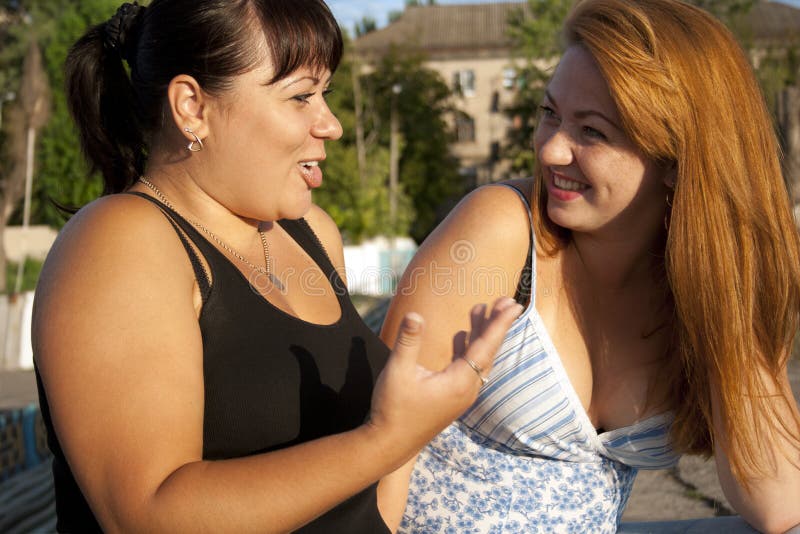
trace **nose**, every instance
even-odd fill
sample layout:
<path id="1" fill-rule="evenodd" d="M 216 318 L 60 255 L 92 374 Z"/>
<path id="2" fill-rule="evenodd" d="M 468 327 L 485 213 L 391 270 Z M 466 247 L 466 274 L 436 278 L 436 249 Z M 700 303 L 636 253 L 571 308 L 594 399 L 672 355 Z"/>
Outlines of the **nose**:
<path id="1" fill-rule="evenodd" d="M 319 116 L 312 127 L 312 135 L 318 138 L 328 140 L 337 140 L 342 136 L 343 132 L 341 125 L 326 103 L 323 103 Z"/>
<path id="2" fill-rule="evenodd" d="M 551 166 L 566 166 L 573 162 L 573 141 L 570 135 L 561 128 L 545 127 L 541 127 L 535 131 L 534 144 L 538 159 L 542 165 Z"/>

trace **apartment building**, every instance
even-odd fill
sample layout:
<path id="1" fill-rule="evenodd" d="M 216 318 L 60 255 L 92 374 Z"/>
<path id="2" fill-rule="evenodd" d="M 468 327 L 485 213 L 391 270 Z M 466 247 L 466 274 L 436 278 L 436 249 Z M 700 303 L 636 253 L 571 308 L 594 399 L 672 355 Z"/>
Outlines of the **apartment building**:
<path id="1" fill-rule="evenodd" d="M 481 4 L 418 6 L 408 7 L 398 19 L 384 28 L 365 35 L 355 41 L 355 50 L 366 59 L 381 55 L 393 44 L 424 51 L 428 59 L 427 66 L 436 71 L 456 90 L 456 106 L 459 110 L 451 118 L 456 137 L 452 150 L 461 163 L 461 171 L 466 181 L 476 185 L 499 179 L 508 167 L 500 158 L 500 149 L 510 123 L 502 109 L 512 101 L 516 75 L 512 62 L 512 44 L 507 34 L 507 21 L 512 9 L 525 9 L 525 1 Z"/>

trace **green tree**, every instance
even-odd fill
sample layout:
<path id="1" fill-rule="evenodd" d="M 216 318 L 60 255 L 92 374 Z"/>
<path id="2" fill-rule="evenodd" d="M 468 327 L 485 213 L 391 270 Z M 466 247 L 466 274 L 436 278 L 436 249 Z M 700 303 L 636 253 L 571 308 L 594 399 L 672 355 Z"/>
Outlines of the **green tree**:
<path id="1" fill-rule="evenodd" d="M 98 197 L 102 191 L 102 182 L 99 175 L 90 175 L 86 162 L 80 150 L 76 128 L 68 112 L 64 87 L 63 66 L 70 47 L 89 27 L 105 21 L 115 12 L 119 5 L 118 0 L 38 0 L 35 16 L 47 22 L 48 30 L 42 40 L 46 68 L 53 87 L 53 99 L 52 116 L 42 136 L 39 148 L 39 172 L 36 179 L 38 183 L 34 215 L 40 222 L 58 227 L 64 224 L 65 218 L 53 202 L 72 207 L 79 207 Z"/>
<path id="2" fill-rule="evenodd" d="M 12 100 L 11 106 L 6 106 L 5 119 L 0 130 L 1 149 L 0 154 L 0 233 L 0 272 L 6 271 L 6 259 L 3 241 L 6 226 L 15 207 L 22 198 L 33 172 L 33 157 L 37 135 L 47 120 L 50 108 L 50 88 L 42 61 L 41 49 L 37 38 L 41 29 L 34 24 L 34 19 L 23 5 L 6 3 L 0 6 L 3 21 L 0 25 L 0 41 L 3 45 L 0 61 L 2 92 L 3 99 L 0 105 Z M 6 291 L 5 277 L 0 277 L 0 291 Z M 30 219 L 26 210 L 26 223 Z"/>
<path id="3" fill-rule="evenodd" d="M 528 0 L 525 9 L 517 9 L 509 19 L 509 33 L 515 45 L 515 60 L 520 64 L 518 92 L 512 105 L 506 110 L 514 125 L 510 130 L 505 148 L 505 156 L 512 160 L 512 170 L 525 174 L 532 172 L 535 156 L 530 146 L 535 123 L 535 113 L 542 99 L 544 86 L 551 73 L 551 68 L 561 52 L 559 34 L 574 0 Z M 786 87 L 797 84 L 800 70 L 800 48 L 797 42 L 766 45 L 754 42 L 752 20 L 749 16 L 751 10 L 758 0 L 689 0 L 694 4 L 713 14 L 729 27 L 745 50 L 751 51 L 750 56 L 754 61 L 758 78 L 773 115 L 777 112 L 776 96 Z"/>
<path id="4" fill-rule="evenodd" d="M 324 165 L 325 185 L 315 192 L 315 199 L 336 221 L 348 242 L 355 242 L 378 235 L 410 235 L 418 241 L 422 240 L 440 220 L 443 204 L 462 193 L 456 162 L 449 154 L 448 146 L 452 136 L 444 118 L 449 111 L 450 89 L 437 73 L 424 67 L 423 57 L 395 48 L 374 63 L 368 74 L 363 74 L 360 64 L 347 43 L 347 53 L 333 80 L 334 91 L 328 98 L 329 105 L 342 124 L 344 132 L 342 139 L 327 145 L 328 158 Z M 390 126 L 393 107 L 399 128 L 399 185 L 397 218 L 393 225 L 389 215 Z M 359 142 L 363 151 L 363 158 L 359 158 Z"/>
<path id="5" fill-rule="evenodd" d="M 769 108 L 774 117 L 777 113 L 778 103 L 778 97 L 784 89 L 800 84 L 800 46 L 796 43 L 788 43 L 784 46 L 769 46 L 762 49 L 756 73 Z"/>
<path id="6" fill-rule="evenodd" d="M 370 16 L 365 16 L 355 25 L 355 32 L 357 38 L 377 30 L 377 24 L 376 19 Z"/>
<path id="7" fill-rule="evenodd" d="M 327 158 L 323 168 L 325 177 L 323 186 L 314 192 L 314 200 L 329 213 L 337 224 L 347 242 L 356 243 L 373 236 L 395 232 L 403 232 L 407 227 L 409 216 L 404 213 L 399 226 L 392 229 L 389 221 L 387 187 L 389 163 L 388 147 L 372 142 L 366 149 L 365 158 L 366 162 L 363 171 L 359 168 L 357 143 L 354 83 L 354 63 L 352 55 L 347 54 L 340 65 L 332 81 L 333 92 L 328 96 L 329 106 L 342 125 L 343 135 L 340 141 L 326 143 Z"/>
<path id="8" fill-rule="evenodd" d="M 316 200 L 329 211 L 351 242 L 380 234 L 404 234 L 410 230 L 420 240 L 436 223 L 436 211 L 443 198 L 458 193 L 458 181 L 455 162 L 447 155 L 448 131 L 443 117 L 449 92 L 445 83 L 435 74 L 422 68 L 421 58 L 402 58 L 399 53 L 380 63 L 371 75 L 362 75 L 360 67 L 354 70 L 352 56 L 348 53 L 334 79 L 335 92 L 329 97 L 330 104 L 343 124 L 346 135 L 340 142 L 328 144 L 329 158 L 325 165 L 326 186 L 316 192 Z M 40 138 L 37 157 L 38 163 L 34 195 L 34 221 L 60 227 L 66 220 L 53 202 L 77 208 L 101 194 L 101 179 L 95 175 L 90 175 L 78 144 L 76 131 L 67 109 L 64 91 L 63 64 L 69 48 L 88 27 L 108 19 L 118 6 L 118 0 L 23 0 L 22 5 L 34 27 L 43 51 L 44 66 L 52 86 L 53 100 L 51 117 Z M 388 192 L 389 150 L 388 133 L 390 97 L 386 87 L 398 80 L 404 81 L 404 89 L 397 99 L 402 135 L 400 169 L 401 188 L 398 217 L 393 226 L 388 215 Z M 4 78 L 0 77 L 0 85 L 20 76 L 22 46 L 9 46 L 34 33 L 18 24 L 9 32 L 0 27 L 1 61 L 13 49 L 18 49 L 17 60 L 1 63 Z M 353 79 L 362 87 L 361 122 L 364 127 L 363 158 L 359 157 Z"/>
<path id="9" fill-rule="evenodd" d="M 375 70 L 365 79 L 365 85 L 374 97 L 374 110 L 371 127 L 379 130 L 381 142 L 388 146 L 389 140 L 389 119 L 391 115 L 393 99 L 398 116 L 403 145 L 400 160 L 399 180 L 404 194 L 408 196 L 415 213 L 409 234 L 420 243 L 443 217 L 442 208 L 451 199 L 463 193 L 462 181 L 458 173 L 458 161 L 450 154 L 449 145 L 452 140 L 452 133 L 444 117 L 453 112 L 451 104 L 452 91 L 438 73 L 425 67 L 423 55 L 393 46 L 374 66 Z"/>
<path id="10" fill-rule="evenodd" d="M 79 207 L 98 197 L 102 189 L 100 176 L 90 174 L 80 149 L 76 130 L 67 109 L 64 87 L 63 65 L 69 48 L 90 26 L 108 19 L 115 11 L 120 3 L 115 0 L 23 0 L 16 3 L 23 14 L 9 33 L 0 56 L 0 87 L 5 79 L 18 79 L 20 53 L 25 44 L 34 38 L 43 52 L 43 67 L 49 79 L 52 97 L 50 117 L 37 141 L 36 158 L 37 162 L 33 195 L 32 220 L 36 223 L 60 227 L 67 220 L 53 202 L 68 206 Z M 11 222 L 19 222 L 21 213 L 18 206 Z"/>
<path id="11" fill-rule="evenodd" d="M 714 15 L 730 27 L 734 25 L 740 21 L 742 16 L 747 15 L 757 0 L 690 0 L 691 3 L 705 10 Z"/>
<path id="12" fill-rule="evenodd" d="M 512 162 L 512 171 L 524 175 L 532 174 L 535 160 L 531 142 L 536 123 L 536 114 L 543 97 L 545 85 L 551 74 L 551 69 L 561 52 L 559 36 L 562 26 L 574 0 L 528 0 L 527 6 L 512 11 L 508 23 L 508 31 L 514 45 L 514 60 L 518 67 L 517 82 L 517 92 L 513 102 L 505 111 L 513 121 L 504 148 L 504 155 Z"/>

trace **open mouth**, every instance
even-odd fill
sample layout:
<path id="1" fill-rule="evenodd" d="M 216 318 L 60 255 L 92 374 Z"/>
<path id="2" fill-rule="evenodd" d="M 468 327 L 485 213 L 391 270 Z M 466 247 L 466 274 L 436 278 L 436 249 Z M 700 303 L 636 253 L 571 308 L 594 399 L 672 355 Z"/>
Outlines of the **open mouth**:
<path id="1" fill-rule="evenodd" d="M 300 165 L 303 173 L 310 177 L 313 172 L 314 168 L 319 166 L 319 161 L 309 161 L 307 162 L 301 162 Z"/>
<path id="2" fill-rule="evenodd" d="M 299 162 L 299 166 L 302 176 L 309 188 L 313 189 L 318 187 L 321 185 L 323 177 L 319 164 L 320 160 L 311 160 L 307 161 L 303 161 Z"/>
<path id="3" fill-rule="evenodd" d="M 561 178 L 554 175 L 553 180 L 555 186 L 560 189 L 568 191 L 580 191 L 588 189 L 590 187 L 586 184 L 572 180 Z"/>

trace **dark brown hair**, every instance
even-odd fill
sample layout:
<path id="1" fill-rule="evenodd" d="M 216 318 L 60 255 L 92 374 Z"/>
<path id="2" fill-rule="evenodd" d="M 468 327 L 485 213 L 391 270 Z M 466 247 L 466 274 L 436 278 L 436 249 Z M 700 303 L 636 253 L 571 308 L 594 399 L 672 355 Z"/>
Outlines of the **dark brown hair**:
<path id="1" fill-rule="evenodd" d="M 66 62 L 66 85 L 69 108 L 78 127 L 82 147 L 93 170 L 101 172 L 104 180 L 104 194 L 123 192 L 143 173 L 148 151 L 148 139 L 164 127 L 166 90 L 171 80 L 179 74 L 191 75 L 208 94 L 218 95 L 228 90 L 234 77 L 254 69 L 267 55 L 275 72 L 272 83 L 281 80 L 303 65 L 335 71 L 341 58 L 343 46 L 340 30 L 329 9 L 322 0 L 155 0 L 147 7 L 126 4 L 109 22 L 91 28 L 71 49 Z M 128 61 L 130 76 L 122 62 Z"/>

